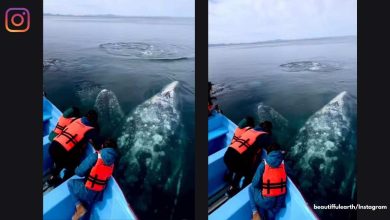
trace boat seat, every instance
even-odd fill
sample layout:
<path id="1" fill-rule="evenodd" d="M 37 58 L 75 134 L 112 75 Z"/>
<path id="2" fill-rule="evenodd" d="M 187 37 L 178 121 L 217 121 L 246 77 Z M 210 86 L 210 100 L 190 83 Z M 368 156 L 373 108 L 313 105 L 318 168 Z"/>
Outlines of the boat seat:
<path id="1" fill-rule="evenodd" d="M 215 139 L 221 136 L 225 135 L 230 131 L 226 128 L 220 128 L 209 132 L 208 135 L 208 141 L 210 141 Z"/>
<path id="2" fill-rule="evenodd" d="M 217 129 L 208 133 L 208 155 L 214 154 L 216 152 L 220 150 L 222 149 L 220 148 L 225 146 L 226 134 L 229 132 L 227 128 L 219 128 L 221 129 Z"/>
<path id="3" fill-rule="evenodd" d="M 222 189 L 227 186 L 227 184 L 224 180 L 224 177 L 227 171 L 227 168 L 224 162 L 223 157 L 227 149 L 228 148 L 224 148 L 213 154 L 208 157 L 208 197 L 210 197 Z"/>
<path id="4" fill-rule="evenodd" d="M 234 220 L 251 219 L 252 215 L 252 213 L 249 202 L 249 196 L 248 192 L 249 186 L 248 186 L 242 190 L 237 194 L 208 216 L 208 220 L 218 220 L 225 219 Z"/>

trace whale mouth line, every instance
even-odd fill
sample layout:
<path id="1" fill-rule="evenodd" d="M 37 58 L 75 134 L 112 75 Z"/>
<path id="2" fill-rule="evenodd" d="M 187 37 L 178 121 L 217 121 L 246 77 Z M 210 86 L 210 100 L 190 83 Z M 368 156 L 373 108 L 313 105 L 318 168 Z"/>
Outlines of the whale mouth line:
<path id="1" fill-rule="evenodd" d="M 340 65 L 334 62 L 320 61 L 299 61 L 295 62 L 291 62 L 279 65 L 284 71 L 289 72 L 332 72 L 341 69 Z"/>
<path id="2" fill-rule="evenodd" d="M 108 43 L 100 44 L 99 47 L 108 54 L 112 55 L 125 57 L 129 59 L 142 60 L 154 60 L 158 61 L 169 60 L 179 60 L 190 59 L 194 58 L 194 55 L 188 52 L 190 49 L 184 46 L 180 46 L 175 44 L 149 43 L 143 42 L 115 42 L 113 43 Z"/>

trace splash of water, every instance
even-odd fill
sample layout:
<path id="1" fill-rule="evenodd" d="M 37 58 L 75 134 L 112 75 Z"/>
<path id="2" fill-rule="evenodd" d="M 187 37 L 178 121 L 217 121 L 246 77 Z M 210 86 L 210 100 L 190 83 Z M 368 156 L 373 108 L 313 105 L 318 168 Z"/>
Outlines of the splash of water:
<path id="1" fill-rule="evenodd" d="M 150 43 L 140 42 L 116 42 L 114 43 L 107 43 L 99 45 L 100 48 L 107 53 L 112 55 L 121 56 L 131 59 L 159 60 L 177 60 L 193 58 L 195 56 L 189 52 L 187 52 L 191 50 L 185 47 L 173 44 Z"/>
<path id="2" fill-rule="evenodd" d="M 312 61 L 300 61 L 296 62 L 292 62 L 280 65 L 284 71 L 291 72 L 300 72 L 304 71 L 313 72 L 332 72 L 341 69 L 339 65 L 335 63 L 328 62 Z"/>

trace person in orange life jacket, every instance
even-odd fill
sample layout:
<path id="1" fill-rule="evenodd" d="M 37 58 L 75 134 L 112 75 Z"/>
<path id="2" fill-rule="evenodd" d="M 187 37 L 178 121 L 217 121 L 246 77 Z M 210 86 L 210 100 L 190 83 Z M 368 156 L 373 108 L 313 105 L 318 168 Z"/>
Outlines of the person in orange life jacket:
<path id="1" fill-rule="evenodd" d="M 100 199 L 109 180 L 112 175 L 114 167 L 114 164 L 118 157 L 117 149 L 117 145 L 114 139 L 107 139 L 103 144 L 101 149 L 95 153 L 90 155 L 84 159 L 76 169 L 75 172 L 76 175 L 84 178 L 77 178 L 68 180 L 68 188 L 73 199 L 75 203 L 76 211 L 72 219 L 73 220 L 78 219 L 85 215 L 94 203 Z"/>
<path id="2" fill-rule="evenodd" d="M 250 128 L 251 125 L 244 125 L 240 123 L 238 128 L 244 130 L 239 137 L 233 137 L 232 142 L 226 152 L 224 156 L 224 161 L 229 171 L 234 173 L 234 176 L 231 182 L 231 186 L 228 193 L 232 196 L 239 191 L 239 186 L 241 178 L 245 177 L 242 188 L 249 184 L 252 180 L 252 178 L 257 167 L 260 162 L 261 150 L 266 147 L 270 146 L 272 139 L 272 123 L 268 121 L 264 121 L 258 126 L 254 128 Z M 239 132 L 239 130 L 236 130 L 235 133 Z"/>
<path id="3" fill-rule="evenodd" d="M 287 184 L 287 173 L 289 173 L 284 164 L 284 152 L 280 151 L 280 145 L 274 142 L 267 149 L 267 157 L 260 164 L 257 169 L 251 185 L 249 188 L 250 203 L 252 211 L 252 220 L 257 220 L 262 219 L 273 220 L 280 209 L 285 206 L 285 198 L 287 190 L 286 186 Z"/>
<path id="4" fill-rule="evenodd" d="M 254 118 L 250 116 L 247 116 L 241 120 L 238 125 L 238 126 L 235 131 L 231 142 L 233 142 L 239 139 L 239 138 L 245 131 L 249 129 L 254 128 L 255 124 Z M 234 176 L 234 172 L 230 170 L 229 169 L 227 173 L 225 176 L 225 181 L 229 182 L 230 184 L 232 181 Z M 226 158 L 227 160 L 228 158 L 228 157 L 225 152 Z M 225 155 L 224 158 L 225 160 Z"/>
<path id="5" fill-rule="evenodd" d="M 49 135 L 49 140 L 52 141 L 57 135 L 61 133 L 64 128 L 72 122 L 80 117 L 80 110 L 76 107 L 72 107 L 67 109 L 66 109 L 63 114 L 59 119 L 57 123 L 55 128 L 51 132 Z"/>
<path id="6" fill-rule="evenodd" d="M 55 164 L 55 167 L 52 173 L 52 177 L 49 179 L 48 183 L 51 185 L 57 185 L 64 181 L 70 177 L 74 174 L 74 170 L 79 163 L 85 151 L 87 143 L 89 142 L 93 145 L 99 144 L 99 127 L 97 123 L 98 119 L 97 112 L 93 110 L 89 110 L 87 115 L 74 121 L 65 128 L 59 135 L 54 138 L 49 147 L 49 153 Z M 62 180 L 60 180 L 59 175 L 63 168 L 65 168 L 65 174 Z"/>

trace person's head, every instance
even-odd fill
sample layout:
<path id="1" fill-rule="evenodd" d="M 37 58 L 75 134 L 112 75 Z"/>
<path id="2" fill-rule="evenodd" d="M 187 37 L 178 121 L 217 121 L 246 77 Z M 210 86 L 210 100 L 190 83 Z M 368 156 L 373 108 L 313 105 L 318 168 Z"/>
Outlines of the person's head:
<path id="1" fill-rule="evenodd" d="M 249 127 L 253 128 L 255 125 L 254 118 L 250 116 L 247 116 L 241 120 L 238 124 L 238 127 L 241 128 Z"/>
<path id="2" fill-rule="evenodd" d="M 102 148 L 110 148 L 117 149 L 117 143 L 115 139 L 111 138 L 107 138 L 102 145 Z"/>
<path id="3" fill-rule="evenodd" d="M 266 147 L 267 154 L 268 154 L 273 151 L 277 151 L 281 149 L 280 145 L 275 141 L 273 141 L 270 145 Z"/>
<path id="4" fill-rule="evenodd" d="M 94 110 L 89 110 L 86 115 L 87 120 L 92 123 L 97 123 L 98 119 L 98 115 L 96 111 Z"/>
<path id="5" fill-rule="evenodd" d="M 264 121 L 259 124 L 260 126 L 263 130 L 264 131 L 270 133 L 272 133 L 272 127 L 273 127 L 271 122 L 269 121 Z"/>
<path id="6" fill-rule="evenodd" d="M 70 107 L 72 108 L 72 116 L 78 118 L 79 118 L 81 114 L 79 108 L 78 108 L 74 106 Z"/>
<path id="7" fill-rule="evenodd" d="M 249 127 L 253 128 L 255 125 L 254 118 L 250 116 L 247 116 L 241 120 L 238 124 L 238 127 L 241 128 Z"/>
<path id="8" fill-rule="evenodd" d="M 245 117 L 245 118 L 247 126 L 251 127 L 252 129 L 255 125 L 255 121 L 253 117 L 249 116 Z"/>

